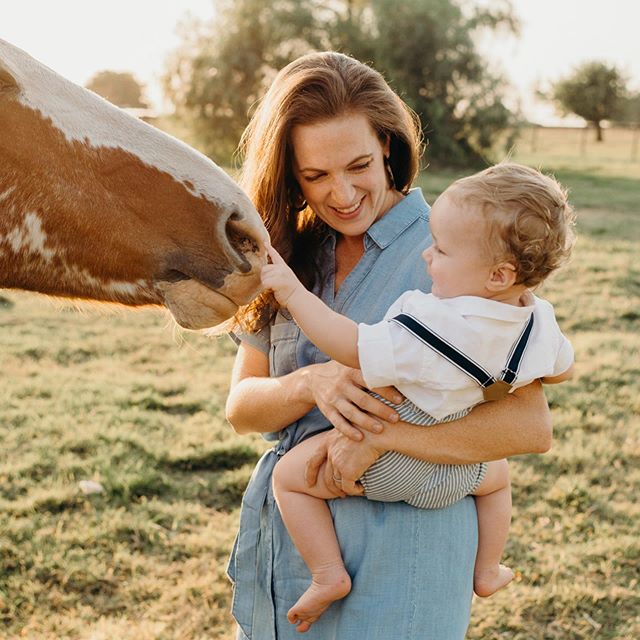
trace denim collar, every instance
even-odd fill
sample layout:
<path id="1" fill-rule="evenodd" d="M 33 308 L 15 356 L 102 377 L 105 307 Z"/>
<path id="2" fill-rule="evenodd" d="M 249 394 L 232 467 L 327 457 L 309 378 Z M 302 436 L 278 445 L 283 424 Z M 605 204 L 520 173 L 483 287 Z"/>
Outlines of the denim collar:
<path id="1" fill-rule="evenodd" d="M 421 189 L 417 188 L 412 188 L 404 198 L 369 228 L 366 234 L 381 250 L 388 246 L 411 225 L 419 218 L 423 216 L 422 211 L 430 209 L 424 199 Z"/>

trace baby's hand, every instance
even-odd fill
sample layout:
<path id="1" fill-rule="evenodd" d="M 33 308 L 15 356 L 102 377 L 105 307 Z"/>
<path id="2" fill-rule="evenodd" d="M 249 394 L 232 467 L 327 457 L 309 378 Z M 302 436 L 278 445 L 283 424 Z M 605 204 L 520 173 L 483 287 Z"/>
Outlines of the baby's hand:
<path id="1" fill-rule="evenodd" d="M 265 243 L 266 250 L 268 255 L 271 259 L 271 263 L 264 266 L 261 272 L 261 279 L 263 287 L 268 289 L 272 289 L 279 304 L 286 308 L 288 302 L 296 290 L 303 287 L 295 274 L 278 253 L 270 244 Z"/>

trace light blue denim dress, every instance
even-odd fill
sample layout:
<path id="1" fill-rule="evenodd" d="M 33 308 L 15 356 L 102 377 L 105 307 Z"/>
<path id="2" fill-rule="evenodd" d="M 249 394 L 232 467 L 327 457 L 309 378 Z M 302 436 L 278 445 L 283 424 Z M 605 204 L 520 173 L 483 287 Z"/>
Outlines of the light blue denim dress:
<path id="1" fill-rule="evenodd" d="M 468 497 L 442 510 L 421 510 L 402 502 L 378 502 L 356 497 L 328 501 L 346 567 L 352 578 L 353 589 L 346 598 L 332 605 L 304 637 L 309 640 L 461 640 L 468 625 L 472 595 L 473 572 L 477 543 L 477 523 L 474 499 Z M 240 527 L 227 571 L 234 585 L 232 612 L 239 625 L 238 636 L 241 640 L 293 640 L 302 637 L 287 620 L 286 613 L 310 584 L 310 574 L 287 534 L 272 496 L 271 473 L 279 458 L 298 442 L 330 426 L 325 417 L 316 408 L 283 430 L 264 436 L 275 444 L 261 459 L 253 473 L 242 502 Z M 431 285 L 419 255 L 431 240 L 428 225 L 428 207 L 420 190 L 415 189 L 369 229 L 365 236 L 365 253 L 334 296 L 335 235 L 329 232 L 324 243 L 326 273 L 322 296 L 328 305 L 357 322 L 377 323 L 402 292 L 411 289 L 429 290 Z M 325 362 L 328 358 L 309 342 L 294 323 L 279 313 L 274 325 L 259 334 L 239 337 L 269 355 L 270 376 L 281 376 L 306 365 Z"/>

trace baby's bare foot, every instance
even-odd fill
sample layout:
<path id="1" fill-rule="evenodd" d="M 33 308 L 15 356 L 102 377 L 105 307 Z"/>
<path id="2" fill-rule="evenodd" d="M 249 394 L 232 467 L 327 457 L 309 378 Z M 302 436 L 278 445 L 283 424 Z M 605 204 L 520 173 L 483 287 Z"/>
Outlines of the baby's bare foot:
<path id="1" fill-rule="evenodd" d="M 313 575 L 311 585 L 290 610 L 287 615 L 289 622 L 297 625 L 295 630 L 302 633 L 309 630 L 311 626 L 333 602 L 345 597 L 351 591 L 351 579 L 343 566 L 328 569 Z"/>
<path id="2" fill-rule="evenodd" d="M 504 565 L 501 564 L 490 567 L 481 569 L 476 569 L 474 573 L 474 592 L 481 597 L 486 597 L 490 596 L 513 580 L 514 574 L 512 570 Z"/>

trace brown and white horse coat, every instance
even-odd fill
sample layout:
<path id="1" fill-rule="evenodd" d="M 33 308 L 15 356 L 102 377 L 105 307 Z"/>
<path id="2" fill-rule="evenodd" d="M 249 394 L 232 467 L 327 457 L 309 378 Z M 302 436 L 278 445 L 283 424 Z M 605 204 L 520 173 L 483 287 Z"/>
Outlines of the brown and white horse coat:
<path id="1" fill-rule="evenodd" d="M 251 300 L 259 290 L 259 271 L 266 258 L 262 244 L 268 235 L 247 196 L 222 170 L 200 153 L 164 133 L 132 117 L 90 92 L 64 79 L 13 46 L 0 39 L 0 286 L 25 289 L 48 294 L 117 302 L 129 305 L 165 304 L 180 324 L 191 329 L 216 325 L 234 314 L 238 306 Z"/>

